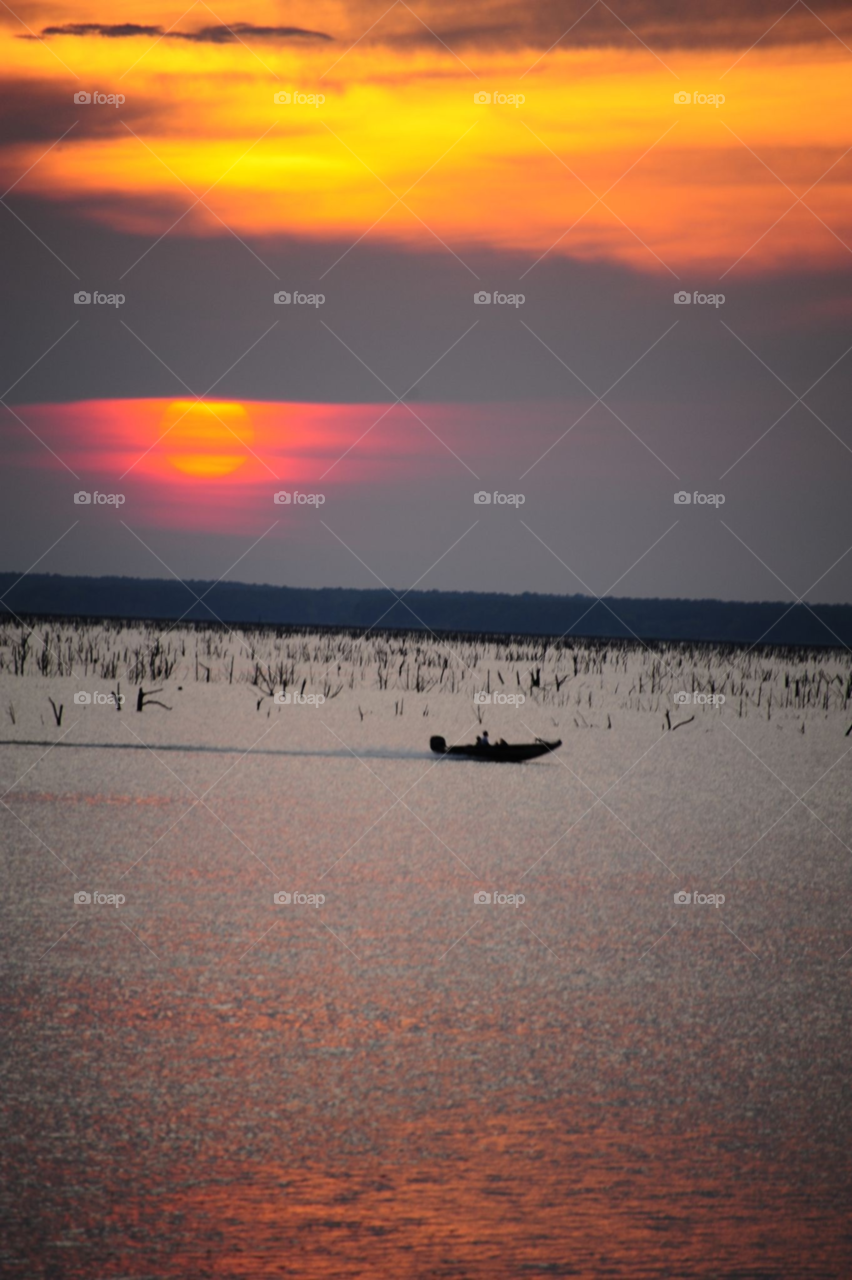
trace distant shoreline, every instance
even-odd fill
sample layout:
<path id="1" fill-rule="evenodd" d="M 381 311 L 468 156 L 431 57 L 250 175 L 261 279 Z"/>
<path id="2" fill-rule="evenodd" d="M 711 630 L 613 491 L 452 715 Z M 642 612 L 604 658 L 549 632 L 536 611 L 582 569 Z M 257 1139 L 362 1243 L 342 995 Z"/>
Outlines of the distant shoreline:
<path id="1" fill-rule="evenodd" d="M 584 643 L 707 644 L 746 647 L 834 650 L 852 647 L 852 605 L 674 599 L 611 598 L 599 601 L 592 596 L 433 591 L 339 588 L 296 588 L 225 582 L 4 573 L 0 575 L 0 610 L 13 622 L 16 615 L 47 621 L 86 620 L 171 625 L 180 620 L 182 624 L 361 634 L 365 629 L 387 634 L 499 639 L 579 640 Z"/>

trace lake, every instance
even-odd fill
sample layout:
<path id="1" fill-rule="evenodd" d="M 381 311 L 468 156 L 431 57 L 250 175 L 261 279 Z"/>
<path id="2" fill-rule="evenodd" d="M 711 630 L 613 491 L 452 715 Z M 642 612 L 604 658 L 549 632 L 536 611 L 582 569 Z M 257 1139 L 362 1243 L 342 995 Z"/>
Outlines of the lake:
<path id="1" fill-rule="evenodd" d="M 135 712 L 136 685 L 120 713 L 93 694 L 116 686 L 98 673 L 0 675 L 5 721 L 0 749 L 5 1056 L 2 1275 L 142 1280 L 152 1277 L 844 1277 L 852 1274 L 849 1049 L 852 736 L 836 673 L 848 674 L 848 657 L 833 656 L 817 695 L 764 715 L 758 685 L 790 690 L 780 663 L 721 705 L 683 704 L 634 688 L 648 655 L 628 653 L 624 672 L 570 671 L 560 690 L 526 683 L 526 658 L 490 652 L 476 665 L 479 686 L 527 691 L 524 704 L 487 704 L 482 723 L 506 739 L 563 738 L 560 751 L 521 767 L 433 757 L 428 737 L 472 741 L 483 711 L 464 688 L 412 687 L 343 662 L 322 702 L 281 704 L 223 664 L 209 681 L 188 661 L 163 681 L 162 707 Z M 291 688 L 322 689 L 325 674 L 310 653 Z M 47 698 L 65 707 L 58 727 Z M 73 703 L 81 682 L 94 700 Z"/>

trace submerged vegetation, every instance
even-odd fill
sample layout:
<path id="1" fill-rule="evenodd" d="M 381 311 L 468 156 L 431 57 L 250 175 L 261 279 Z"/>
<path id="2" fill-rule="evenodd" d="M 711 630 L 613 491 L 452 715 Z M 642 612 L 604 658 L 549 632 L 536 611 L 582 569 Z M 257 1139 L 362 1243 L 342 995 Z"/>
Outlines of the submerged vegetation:
<path id="1" fill-rule="evenodd" d="M 162 706 L 151 695 L 192 683 L 245 686 L 256 698 L 258 708 L 280 691 L 321 693 L 327 702 L 346 691 L 365 698 L 371 692 L 389 694 L 397 714 L 405 696 L 429 700 L 487 694 L 494 702 L 522 692 L 525 701 L 552 710 L 569 711 L 577 727 L 612 728 L 614 714 L 654 713 L 673 729 L 696 717 L 732 713 L 737 717 L 786 718 L 849 713 L 852 696 L 852 653 L 846 650 L 755 646 L 748 648 L 719 644 L 509 636 L 426 635 L 422 632 L 322 630 L 263 625 L 233 628 L 217 623 L 156 623 L 79 619 L 45 622 L 24 619 L 0 624 L 0 679 L 72 679 L 79 685 L 95 680 L 120 692 L 122 682 L 136 689 L 136 697 L 116 706 Z"/>

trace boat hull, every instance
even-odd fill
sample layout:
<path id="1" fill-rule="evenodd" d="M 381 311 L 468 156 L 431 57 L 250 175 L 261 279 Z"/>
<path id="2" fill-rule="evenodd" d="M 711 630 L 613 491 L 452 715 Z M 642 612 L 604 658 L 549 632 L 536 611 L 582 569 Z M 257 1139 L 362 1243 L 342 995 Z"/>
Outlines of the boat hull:
<path id="1" fill-rule="evenodd" d="M 429 743 L 434 754 L 461 757 L 483 761 L 503 763 L 521 763 L 553 752 L 562 745 L 561 740 L 547 742 L 542 740 L 527 744 L 493 744 L 483 745 L 471 744 L 448 746 L 443 738 L 433 737 Z"/>

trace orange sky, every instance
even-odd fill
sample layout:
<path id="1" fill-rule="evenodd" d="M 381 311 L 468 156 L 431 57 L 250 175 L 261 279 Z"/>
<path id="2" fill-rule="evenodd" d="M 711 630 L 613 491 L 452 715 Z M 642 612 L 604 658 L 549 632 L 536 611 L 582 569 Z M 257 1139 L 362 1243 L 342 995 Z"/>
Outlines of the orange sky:
<path id="1" fill-rule="evenodd" d="M 816 43 L 782 47 L 759 45 L 742 57 L 730 49 L 665 49 L 664 64 L 642 46 L 585 48 L 464 50 L 465 63 L 433 41 L 406 50 L 366 41 L 347 52 L 347 41 L 202 45 L 176 40 L 53 37 L 47 42 L 21 40 L 10 18 L 0 37 L 0 54 L 20 93 L 53 108 L 50 120 L 0 150 L 4 186 L 32 167 L 14 193 L 85 207 L 89 217 L 156 238 L 207 192 L 172 234 L 222 234 L 222 220 L 240 236 L 284 235 L 349 242 L 362 236 L 433 249 L 441 240 L 462 258 L 476 246 L 521 250 L 532 263 L 548 252 L 627 263 L 643 271 L 681 276 L 696 265 L 719 276 L 741 258 L 734 271 L 756 273 L 786 265 L 827 267 L 852 252 L 852 155 L 841 158 L 849 145 L 850 55 L 837 40 Z M 150 4 L 129 14 L 47 14 L 33 24 L 93 20 L 176 23 Z M 72 104 L 80 88 L 126 95 L 123 106 Z M 725 94 L 722 106 L 674 103 L 676 92 Z M 524 94 L 521 106 L 474 103 L 474 93 Z M 216 21 L 202 5 L 176 24 L 187 32 Z M 321 105 L 273 102 L 280 91 L 326 96 Z M 76 119 L 77 123 L 61 145 L 45 150 Z M 812 193 L 782 217 L 799 195 L 818 182 Z M 335 10 L 325 10 L 326 30 L 335 25 Z"/>
<path id="2" fill-rule="evenodd" d="M 351 405 L 310 403 L 199 401 L 184 399 L 103 399 L 65 404 L 20 405 L 15 412 L 56 451 L 52 454 L 39 447 L 21 425 L 9 424 L 25 447 L 27 464 L 69 468 L 82 474 L 108 474 L 114 479 L 129 477 L 183 485 L 188 475 L 201 481 L 232 477 L 244 484 L 274 488 L 276 483 L 300 483 L 328 472 L 335 484 L 356 463 L 349 450 L 358 441 L 357 462 L 369 469 L 360 478 L 378 478 L 384 466 L 404 470 L 409 462 L 421 469 L 430 456 L 441 456 L 441 445 L 405 407 L 379 403 Z M 485 409 L 429 405 L 428 418 L 435 431 L 449 433 L 473 416 L 488 417 Z"/>
<path id="3" fill-rule="evenodd" d="M 420 405 L 413 414 L 403 406 L 378 403 L 351 405 L 310 403 L 199 401 L 190 399 L 103 399 L 65 404 L 17 405 L 15 419 L 6 424 L 7 434 L 17 440 L 17 465 L 52 471 L 68 485 L 69 495 L 78 489 L 133 493 L 135 513 L 175 527 L 242 527 L 261 516 L 287 518 L 293 510 L 273 505 L 273 495 L 278 491 L 322 492 L 330 497 L 343 488 L 417 482 L 454 472 L 461 467 L 455 449 L 467 449 L 472 458 L 481 455 L 481 443 L 497 417 L 504 421 L 508 414 L 498 406 Z M 553 410 L 526 410 L 551 426 Z M 473 488 L 478 476 L 468 472 Z"/>

